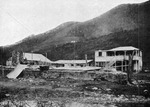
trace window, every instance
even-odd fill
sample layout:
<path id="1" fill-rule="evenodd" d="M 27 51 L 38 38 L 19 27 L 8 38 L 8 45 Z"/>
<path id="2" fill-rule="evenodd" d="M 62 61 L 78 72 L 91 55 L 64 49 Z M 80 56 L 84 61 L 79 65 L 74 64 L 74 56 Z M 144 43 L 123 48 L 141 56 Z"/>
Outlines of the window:
<path id="1" fill-rule="evenodd" d="M 99 56 L 102 56 L 102 52 L 99 52 Z"/>
<path id="2" fill-rule="evenodd" d="M 136 53 L 136 51 L 134 51 L 130 50 L 132 51 L 128 51 L 127 50 L 126 55 L 135 55 Z"/>
<path id="3" fill-rule="evenodd" d="M 107 54 L 107 56 L 114 56 L 114 52 L 112 51 L 108 51 Z"/>
<path id="4" fill-rule="evenodd" d="M 124 51 L 116 51 L 116 56 L 125 55 Z"/>

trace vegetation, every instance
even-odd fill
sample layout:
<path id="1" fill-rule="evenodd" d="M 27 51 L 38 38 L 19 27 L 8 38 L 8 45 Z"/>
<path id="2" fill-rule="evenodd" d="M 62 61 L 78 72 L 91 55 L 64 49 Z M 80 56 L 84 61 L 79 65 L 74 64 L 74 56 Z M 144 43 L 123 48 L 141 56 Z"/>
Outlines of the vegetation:
<path id="1" fill-rule="evenodd" d="M 149 43 L 150 39 L 150 23 L 148 23 L 150 18 L 150 2 L 149 1 L 139 4 L 124 4 L 116 7 L 100 16 L 88 21 L 82 22 L 68 22 L 61 25 L 52 30 L 46 32 L 38 35 L 32 35 L 13 45 L 5 47 L 4 48 L 0 47 L 0 64 L 4 63 L 11 55 L 12 51 L 16 50 L 26 52 L 32 52 L 30 51 L 37 52 L 43 54 L 47 53 L 49 60 L 68 59 L 84 59 L 84 55 L 86 54 L 88 55 L 88 59 L 93 59 L 94 57 L 94 51 L 100 49 L 109 49 L 114 48 L 118 46 L 128 46 L 130 45 L 138 48 L 142 50 L 143 54 L 144 63 L 149 64 L 150 62 L 150 50 L 149 52 L 150 47 Z M 76 41 L 76 43 L 71 43 L 71 41 Z"/>

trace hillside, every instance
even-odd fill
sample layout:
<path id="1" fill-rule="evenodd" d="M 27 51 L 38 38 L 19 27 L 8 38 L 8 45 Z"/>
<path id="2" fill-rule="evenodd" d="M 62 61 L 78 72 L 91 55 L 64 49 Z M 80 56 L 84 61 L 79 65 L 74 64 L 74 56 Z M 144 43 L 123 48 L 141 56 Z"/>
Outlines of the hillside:
<path id="1" fill-rule="evenodd" d="M 75 53 L 75 58 L 78 59 L 84 59 L 85 54 L 89 55 L 88 56 L 88 59 L 94 58 L 94 52 L 95 50 L 104 49 L 109 49 L 114 48 L 120 46 L 133 46 L 141 49 L 143 53 L 143 58 L 144 62 L 150 63 L 150 50 L 149 52 L 150 46 L 150 30 L 147 30 L 140 28 L 141 31 L 139 31 L 139 29 L 132 30 L 128 31 L 122 31 L 110 34 L 106 36 L 106 35 L 96 38 L 89 39 L 83 42 L 78 42 L 74 44 L 73 43 L 69 43 L 57 46 L 56 48 L 56 46 L 52 48 L 48 51 L 44 49 L 38 52 L 48 52 L 48 56 L 51 60 L 66 59 L 70 59 L 74 58 L 74 51 Z"/>
<path id="2" fill-rule="evenodd" d="M 148 49 L 150 45 L 149 42 L 150 40 L 149 33 L 150 27 L 149 29 L 150 23 L 150 1 L 139 4 L 124 4 L 120 5 L 101 15 L 93 19 L 83 22 L 67 22 L 57 27 L 56 28 L 46 32 L 38 35 L 29 36 L 29 37 L 24 39 L 16 44 L 13 45 L 5 48 L 6 51 L 9 51 L 9 54 L 5 54 L 2 56 L 6 56 L 6 60 L 10 54 L 11 50 L 21 50 L 27 52 L 32 52 L 30 51 L 43 53 L 48 52 L 48 57 L 53 60 L 62 59 L 72 59 L 74 55 L 73 48 L 74 50 L 74 44 L 71 43 L 71 41 L 77 41 L 77 43 L 75 43 L 76 57 L 77 59 L 81 59 L 84 58 L 85 53 L 89 55 L 89 57 L 93 58 L 94 53 L 93 53 L 95 49 L 106 49 L 118 46 L 131 45 L 138 47 L 143 51 L 146 56 L 144 54 L 144 58 L 145 60 L 148 56 L 149 51 Z"/>

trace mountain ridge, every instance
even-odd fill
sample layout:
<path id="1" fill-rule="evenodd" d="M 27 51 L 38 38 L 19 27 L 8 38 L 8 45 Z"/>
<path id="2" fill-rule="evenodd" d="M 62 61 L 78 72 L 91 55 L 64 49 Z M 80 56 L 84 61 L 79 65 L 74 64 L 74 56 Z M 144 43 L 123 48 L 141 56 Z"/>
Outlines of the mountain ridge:
<path id="1" fill-rule="evenodd" d="M 44 33 L 39 34 L 37 35 L 33 35 L 24 39 L 20 42 L 17 44 L 12 45 L 8 47 L 7 46 L 8 53 L 10 53 L 14 50 L 19 50 L 27 52 L 39 52 L 37 53 L 47 52 L 49 53 L 48 58 L 55 60 L 58 59 L 69 59 L 73 58 L 73 45 L 70 41 L 76 41 L 79 51 L 78 49 L 77 55 L 77 59 L 81 59 L 85 58 L 83 54 L 90 54 L 93 58 L 93 53 L 95 49 L 103 49 L 112 48 L 118 46 L 132 45 L 136 47 L 138 47 L 143 50 L 144 53 L 149 52 L 147 48 L 144 43 L 150 44 L 148 43 L 149 37 L 150 24 L 147 22 L 150 22 L 150 1 L 148 1 L 143 3 L 137 4 L 123 4 L 118 6 L 99 16 L 90 20 L 82 22 L 75 22 L 73 21 L 64 23 L 55 28 Z M 141 41 L 138 39 L 141 38 L 142 42 L 140 42 L 141 47 L 137 43 L 137 41 Z M 125 40 L 129 40 L 123 44 L 119 42 Z M 95 45 L 93 41 L 91 43 L 91 40 L 95 40 Z M 131 40 L 134 36 L 135 41 Z M 106 44 L 104 45 L 97 45 L 99 44 Z M 87 40 L 88 44 L 85 44 Z M 7 55 L 5 56 L 11 56 L 9 55 L 11 54 Z M 133 33 L 133 37 L 131 34 Z M 83 46 L 81 45 L 85 45 L 85 47 Z M 67 46 L 68 48 L 64 47 Z M 60 51 L 56 50 L 59 49 Z M 118 37 L 119 39 L 116 38 Z M 53 54 L 50 53 L 52 52 Z M 65 56 L 63 55 L 66 54 Z"/>
<path id="2" fill-rule="evenodd" d="M 149 6 L 149 2 L 150 1 L 139 4 L 123 4 L 118 6 L 99 16 L 90 20 L 83 22 L 68 22 L 64 23 L 53 29 L 44 33 L 35 36 L 38 38 L 39 37 L 43 38 L 42 44 L 40 45 L 47 44 L 51 44 L 49 45 L 56 44 L 54 45 L 61 44 L 73 41 L 78 41 L 93 37 L 98 37 L 100 36 L 109 34 L 114 32 L 118 32 L 122 30 L 132 30 L 142 26 L 144 26 L 146 25 L 142 16 L 146 16 L 147 15 L 149 19 L 150 17 L 150 16 L 149 16 L 143 12 L 138 10 L 143 10 L 143 7 L 146 7 L 148 4 Z M 143 14 L 141 15 L 137 16 L 139 15 L 137 14 Z M 149 9 L 148 6 L 147 9 Z M 42 37 L 45 36 L 44 38 Z M 43 45 L 42 47 L 44 47 Z M 139 20 L 140 19 L 142 20 Z"/>

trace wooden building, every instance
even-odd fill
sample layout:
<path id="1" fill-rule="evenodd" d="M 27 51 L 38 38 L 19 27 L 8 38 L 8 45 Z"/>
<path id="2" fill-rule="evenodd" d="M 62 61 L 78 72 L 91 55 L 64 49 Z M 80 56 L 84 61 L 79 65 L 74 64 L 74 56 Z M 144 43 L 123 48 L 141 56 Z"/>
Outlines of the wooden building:
<path id="1" fill-rule="evenodd" d="M 99 50 L 95 51 L 95 66 L 100 67 L 110 67 L 110 66 L 114 68 L 119 71 L 127 71 L 129 67 L 129 62 L 131 58 L 132 62 L 133 68 L 134 71 L 138 71 L 142 70 L 142 52 L 137 48 L 130 46 L 125 46 L 123 47 L 119 47 L 108 50 Z"/>

